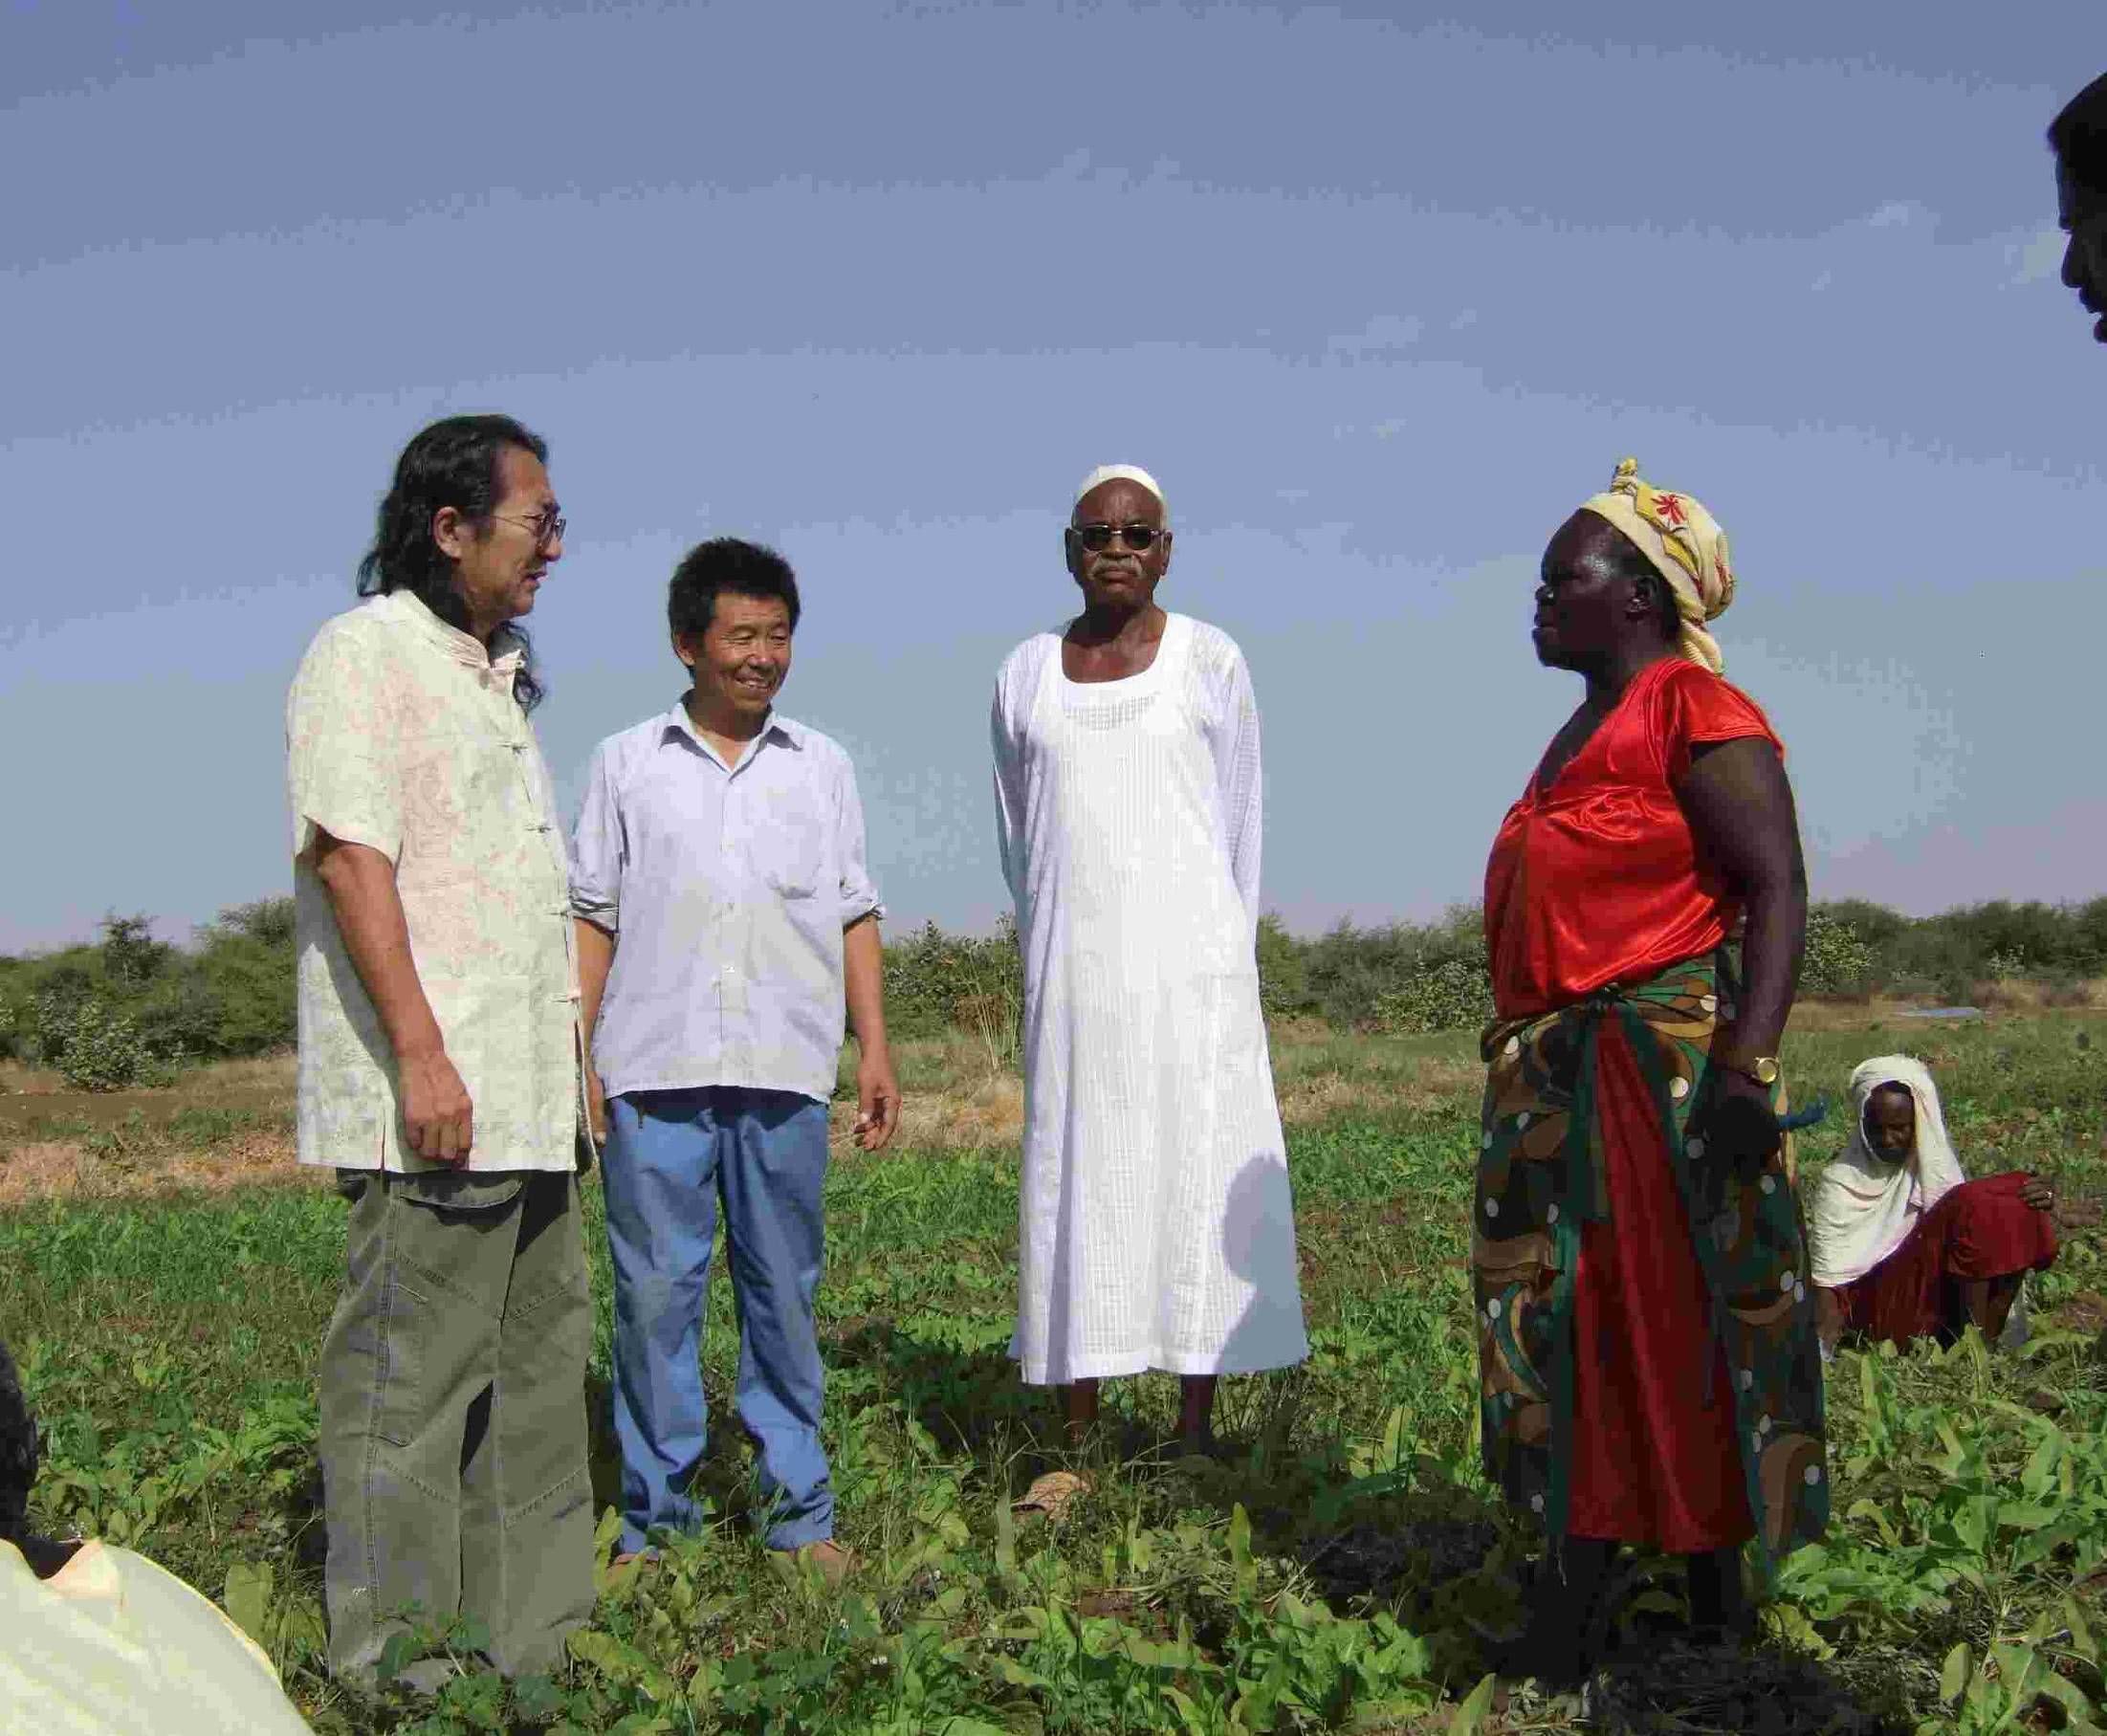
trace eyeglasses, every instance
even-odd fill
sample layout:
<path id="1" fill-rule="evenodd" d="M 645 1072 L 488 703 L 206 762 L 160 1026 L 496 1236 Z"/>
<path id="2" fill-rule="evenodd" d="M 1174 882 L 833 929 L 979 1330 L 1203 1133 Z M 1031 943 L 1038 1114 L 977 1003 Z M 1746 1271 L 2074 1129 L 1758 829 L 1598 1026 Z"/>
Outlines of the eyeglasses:
<path id="1" fill-rule="evenodd" d="M 1146 552 L 1166 532 L 1157 527 L 1132 521 L 1116 527 L 1104 521 L 1070 527 L 1084 548 L 1092 552 L 1100 552 L 1108 547 L 1116 535 L 1128 549 Z"/>
<path id="2" fill-rule="evenodd" d="M 543 548 L 562 538 L 567 526 L 567 519 L 553 506 L 543 510 L 538 516 L 530 520 L 512 516 L 493 513 L 492 516 L 506 522 L 522 525 L 533 532 L 537 548 Z"/>

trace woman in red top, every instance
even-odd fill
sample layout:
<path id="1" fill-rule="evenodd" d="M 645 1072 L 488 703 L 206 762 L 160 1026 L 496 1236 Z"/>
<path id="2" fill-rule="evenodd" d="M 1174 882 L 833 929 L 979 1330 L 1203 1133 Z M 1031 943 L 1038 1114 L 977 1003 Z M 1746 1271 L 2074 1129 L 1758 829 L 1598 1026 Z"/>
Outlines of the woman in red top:
<path id="1" fill-rule="evenodd" d="M 1546 1678 L 1575 1678 L 1586 1664 L 1595 1597 L 1619 1544 L 1645 1544 L 1689 1557 L 1692 1620 L 1703 1631 L 1744 1628 L 1739 1548 L 1753 1535 L 1777 1553 L 1820 1534 L 1828 1515 L 1820 1365 L 1777 1051 L 1791 1003 L 1804 938 L 1806 890 L 1796 821 L 1780 745 L 1758 706 L 1722 678 L 1719 649 L 1704 626 L 1733 596 L 1724 535 L 1696 500 L 1649 487 L 1627 459 L 1612 486 L 1561 526 L 1543 558 L 1533 637 L 1540 662 L 1583 675 L 1587 692 L 1502 825 L 1488 863 L 1484 910 L 1497 1014 L 1483 1040 L 1488 1071 L 1474 1220 L 1473 1269 L 1480 1325 L 1483 1448 L 1489 1475 L 1546 1524 L 1550 1553 L 1518 1661 Z"/>

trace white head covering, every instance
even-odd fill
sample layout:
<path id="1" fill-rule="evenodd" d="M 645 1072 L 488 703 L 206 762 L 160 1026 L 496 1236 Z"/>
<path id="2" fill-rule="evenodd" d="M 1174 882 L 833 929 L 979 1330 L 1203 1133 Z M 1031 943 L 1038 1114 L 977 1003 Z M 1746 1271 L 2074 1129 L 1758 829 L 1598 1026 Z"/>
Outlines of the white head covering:
<path id="1" fill-rule="evenodd" d="M 1927 1067 L 1912 1057 L 1892 1054 L 1864 1061 L 1849 1080 L 1854 1116 L 1848 1145 L 1823 1175 L 1815 1193 L 1810 1225 L 1811 1269 L 1815 1284 L 1831 1287 L 1850 1284 L 1876 1267 L 1901 1244 L 1923 1213 L 1966 1178 L 1948 1141 L 1938 1092 Z M 1915 1104 L 1915 1145 L 1904 1162 L 1890 1162 L 1874 1152 L 1865 1133 L 1867 1105 L 1874 1092 L 1890 1084 L 1907 1088 Z"/>
<path id="2" fill-rule="evenodd" d="M 1136 483 L 1155 496 L 1162 507 L 1166 525 L 1169 517 L 1167 500 L 1161 487 L 1148 472 L 1136 466 L 1122 464 L 1099 466 L 1088 473 L 1077 489 L 1071 508 L 1096 488 L 1113 480 L 1127 480 Z"/>

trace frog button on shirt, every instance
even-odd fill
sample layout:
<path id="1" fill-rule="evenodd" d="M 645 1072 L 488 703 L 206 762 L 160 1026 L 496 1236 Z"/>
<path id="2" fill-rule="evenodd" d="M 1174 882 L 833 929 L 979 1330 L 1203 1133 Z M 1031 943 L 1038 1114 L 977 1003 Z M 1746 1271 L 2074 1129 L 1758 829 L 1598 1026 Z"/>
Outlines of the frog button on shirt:
<path id="1" fill-rule="evenodd" d="M 571 852 L 572 910 L 618 937 L 592 1050 L 607 1093 L 724 1086 L 791 1091 L 824 1102 L 833 1092 L 845 1027 L 844 929 L 883 910 L 866 868 L 863 816 L 851 760 L 832 738 L 777 714 L 729 765 L 695 731 L 683 703 L 604 741 L 593 756 Z"/>

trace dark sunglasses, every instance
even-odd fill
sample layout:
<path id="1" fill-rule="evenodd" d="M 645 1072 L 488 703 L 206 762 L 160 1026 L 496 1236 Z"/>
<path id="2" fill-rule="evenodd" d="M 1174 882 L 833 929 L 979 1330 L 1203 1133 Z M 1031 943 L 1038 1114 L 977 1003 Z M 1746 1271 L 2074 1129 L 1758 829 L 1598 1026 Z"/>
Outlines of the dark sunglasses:
<path id="1" fill-rule="evenodd" d="M 1127 548 L 1138 551 L 1147 551 L 1164 532 L 1158 528 L 1141 523 L 1128 523 L 1116 527 L 1105 522 L 1092 522 L 1070 528 L 1083 547 L 1091 552 L 1100 552 L 1108 547 L 1116 534 Z"/>

